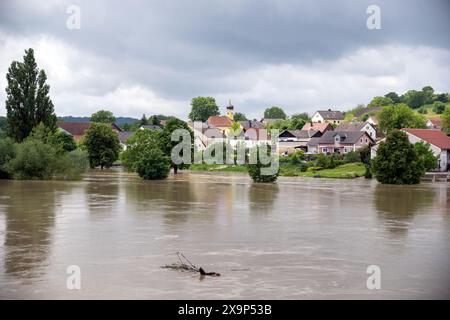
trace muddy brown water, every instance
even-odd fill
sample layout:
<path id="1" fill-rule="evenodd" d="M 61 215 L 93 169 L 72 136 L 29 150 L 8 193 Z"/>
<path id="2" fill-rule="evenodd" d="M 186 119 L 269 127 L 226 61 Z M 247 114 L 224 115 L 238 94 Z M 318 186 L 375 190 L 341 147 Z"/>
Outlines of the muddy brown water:
<path id="1" fill-rule="evenodd" d="M 90 172 L 83 181 L 73 182 L 51 181 L 0 181 L 0 298 L 142 299 L 317 299 L 450 298 L 450 183 L 425 183 L 415 186 L 386 186 L 366 179 L 344 180 L 304 178 L 280 178 L 276 184 L 253 184 L 244 174 L 209 174 L 185 172 L 162 181 L 143 181 L 134 175 L 117 170 Z M 200 278 L 198 274 L 160 268 L 177 261 L 176 251 L 181 251 L 196 265 L 208 271 L 220 272 L 222 276 Z M 381 269 L 381 290 L 368 290 L 366 268 L 375 264 Z M 81 290 L 67 289 L 67 268 L 75 264 L 81 269 Z"/>

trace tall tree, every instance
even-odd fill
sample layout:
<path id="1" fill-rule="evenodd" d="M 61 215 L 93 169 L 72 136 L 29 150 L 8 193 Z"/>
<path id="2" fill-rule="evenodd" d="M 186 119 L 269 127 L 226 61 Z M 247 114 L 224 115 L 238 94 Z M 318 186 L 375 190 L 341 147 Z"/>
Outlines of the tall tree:
<path id="1" fill-rule="evenodd" d="M 186 122 L 174 117 L 169 117 L 166 124 L 160 134 L 159 140 L 161 149 L 166 156 L 170 157 L 173 148 L 181 142 L 171 140 L 172 132 L 177 129 L 184 129 L 190 132 L 191 139 L 190 143 L 191 147 L 190 151 L 192 155 L 193 145 L 193 134 Z M 174 170 L 174 173 L 177 174 L 178 170 L 184 169 L 189 167 L 189 164 L 176 164 L 171 161 L 171 166 Z"/>
<path id="2" fill-rule="evenodd" d="M 379 182 L 387 184 L 415 184 L 419 183 L 426 170 L 423 159 L 420 158 L 414 146 L 409 141 L 406 133 L 398 130 L 394 130 L 388 134 L 385 142 L 381 142 L 378 148 L 376 157 L 372 160 L 372 170 Z"/>
<path id="3" fill-rule="evenodd" d="M 102 123 L 93 123 L 89 129 L 86 132 L 83 144 L 87 150 L 91 169 L 100 166 L 102 170 L 104 167 L 108 168 L 112 166 L 113 162 L 118 159 L 120 150 L 121 148 L 117 133 L 113 131 L 109 125 Z"/>
<path id="4" fill-rule="evenodd" d="M 396 92 L 390 92 L 383 97 L 385 97 L 390 99 L 394 102 L 392 103 L 400 103 L 401 101 L 400 97 L 399 96 Z"/>
<path id="5" fill-rule="evenodd" d="M 426 122 L 425 117 L 415 112 L 406 105 L 402 103 L 395 106 L 385 106 L 379 114 L 378 117 L 379 121 L 379 125 L 382 131 L 387 132 L 394 130 L 392 129 L 411 128 L 426 128 Z"/>
<path id="6" fill-rule="evenodd" d="M 445 133 L 450 134 L 450 107 L 447 107 L 441 116 L 441 125 L 442 129 Z"/>
<path id="7" fill-rule="evenodd" d="M 146 125 L 148 125 L 148 121 L 145 114 L 143 114 L 142 119 L 141 117 L 140 124 L 141 126 Z"/>
<path id="8" fill-rule="evenodd" d="M 219 109 L 214 98 L 212 97 L 197 97 L 192 99 L 191 104 L 191 111 L 189 114 L 189 119 L 193 121 L 200 121 L 204 122 L 211 116 L 216 116 L 220 114 Z"/>
<path id="9" fill-rule="evenodd" d="M 8 135 L 18 142 L 23 141 L 31 132 L 35 126 L 42 122 L 47 127 L 52 131 L 56 130 L 56 124 L 57 118 L 54 112 L 54 107 L 49 95 L 50 86 L 46 83 L 47 77 L 45 71 L 38 69 L 34 56 L 34 52 L 31 48 L 26 50 L 22 62 L 13 61 L 6 76 L 7 80 L 7 85 L 6 89 L 7 97 L 6 101 L 7 119 L 7 129 Z"/>
<path id="10" fill-rule="evenodd" d="M 92 117 L 90 118 L 91 122 L 100 123 L 105 123 L 109 124 L 114 123 L 116 119 L 112 112 L 107 110 L 100 110 L 90 116 Z"/>
<path id="11" fill-rule="evenodd" d="M 375 107 L 386 106 L 394 104 L 394 101 L 391 99 L 387 97 L 377 96 L 378 97 L 374 97 L 367 106 L 369 108 Z"/>
<path id="12" fill-rule="evenodd" d="M 410 107 L 414 109 L 418 108 L 426 103 L 426 92 L 422 91 L 410 90 L 405 93 L 405 94 L 403 98 L 405 103 Z"/>
<path id="13" fill-rule="evenodd" d="M 287 116 L 286 115 L 282 108 L 275 106 L 268 108 L 264 111 L 264 118 L 271 119 L 286 119 Z"/>

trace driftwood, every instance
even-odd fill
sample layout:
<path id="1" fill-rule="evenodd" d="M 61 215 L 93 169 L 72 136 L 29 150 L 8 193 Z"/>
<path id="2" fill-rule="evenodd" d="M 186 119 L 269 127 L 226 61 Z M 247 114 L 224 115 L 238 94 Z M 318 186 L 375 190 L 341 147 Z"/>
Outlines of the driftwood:
<path id="1" fill-rule="evenodd" d="M 188 258 L 185 257 L 183 253 L 179 252 L 176 253 L 176 254 L 178 258 L 179 262 L 168 265 L 163 266 L 162 268 L 177 270 L 196 272 L 199 272 L 201 276 L 220 276 L 220 274 L 215 272 L 205 272 L 203 268 L 201 267 L 197 267 L 190 262 Z"/>

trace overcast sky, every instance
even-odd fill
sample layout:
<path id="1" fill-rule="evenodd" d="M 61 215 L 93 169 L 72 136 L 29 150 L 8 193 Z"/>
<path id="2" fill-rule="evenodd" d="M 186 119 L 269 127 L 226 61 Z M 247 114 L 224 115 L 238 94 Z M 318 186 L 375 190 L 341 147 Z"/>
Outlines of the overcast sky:
<path id="1" fill-rule="evenodd" d="M 116 116 L 139 116 L 160 113 L 187 118 L 191 98 L 197 96 L 214 96 L 223 111 L 230 98 L 236 110 L 252 118 L 260 118 L 265 108 L 274 105 L 282 106 L 288 114 L 332 108 L 346 110 L 360 103 L 368 103 L 371 97 L 393 91 L 401 93 L 409 89 L 419 89 L 430 84 L 437 92 L 450 91 L 450 1 L 443 0 L 367 1 L 233 0 L 77 1 L 36 0 L 30 1 L 0 0 L 0 86 L 1 116 L 6 113 L 4 106 L 7 69 L 13 60 L 21 60 L 25 48 L 34 47 L 38 66 L 47 72 L 51 97 L 58 115 L 89 115 L 101 108 L 112 110 Z M 368 30 L 366 8 L 373 3 L 381 8 L 381 30 Z M 67 29 L 68 7 L 73 4 L 80 8 L 81 29 Z"/>

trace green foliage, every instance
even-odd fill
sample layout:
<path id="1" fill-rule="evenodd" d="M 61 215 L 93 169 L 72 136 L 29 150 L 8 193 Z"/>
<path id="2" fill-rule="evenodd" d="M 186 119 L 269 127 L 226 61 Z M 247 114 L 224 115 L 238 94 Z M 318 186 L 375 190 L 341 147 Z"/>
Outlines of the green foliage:
<path id="1" fill-rule="evenodd" d="M 344 162 L 347 163 L 352 163 L 359 162 L 361 161 L 361 157 L 359 152 L 355 151 L 353 151 L 346 153 L 344 156 Z"/>
<path id="2" fill-rule="evenodd" d="M 176 141 L 171 141 L 171 136 L 173 131 L 177 129 L 183 129 L 187 130 L 190 134 L 191 138 L 191 149 L 190 154 L 193 155 L 193 134 L 189 127 L 188 127 L 187 123 L 175 117 L 171 117 L 167 119 L 166 124 L 163 129 L 160 133 L 160 147 L 164 154 L 170 157 L 172 149 L 180 142 Z M 171 161 L 171 165 L 174 170 L 175 175 L 179 169 L 185 169 L 189 168 L 189 164 L 183 164 L 177 165 L 172 162 Z M 182 156 L 182 154 L 179 155 Z"/>
<path id="3" fill-rule="evenodd" d="M 438 164 L 437 161 L 438 161 L 437 157 L 435 157 L 428 143 L 420 142 L 414 144 L 414 148 L 418 156 L 419 160 L 422 164 L 426 171 L 430 171 L 436 168 Z"/>
<path id="4" fill-rule="evenodd" d="M 8 125 L 7 127 L 8 135 L 18 142 L 23 141 L 31 132 L 33 128 L 42 122 L 47 127 L 53 131 L 56 130 L 56 123 L 57 119 L 54 110 L 53 104 L 49 96 L 50 87 L 46 83 L 47 77 L 44 70 L 39 70 L 35 61 L 33 48 L 26 50 L 22 62 L 13 61 L 6 76 L 7 80 L 6 92 L 7 96 L 6 100 L 7 120 Z"/>
<path id="5" fill-rule="evenodd" d="M 405 93 L 403 97 L 403 101 L 411 108 L 416 109 L 425 104 L 427 100 L 427 94 L 423 91 L 410 90 Z"/>
<path id="6" fill-rule="evenodd" d="M 248 120 L 245 115 L 245 114 L 238 112 L 236 113 L 235 113 L 233 117 L 234 121 L 246 121 Z"/>
<path id="7" fill-rule="evenodd" d="M 430 86 L 426 86 L 422 88 L 422 90 L 424 98 L 424 104 L 431 104 L 433 101 L 434 93 L 434 89 Z"/>
<path id="8" fill-rule="evenodd" d="M 132 124 L 126 123 L 125 122 L 122 126 L 121 124 L 121 129 L 124 131 L 137 131 L 139 129 L 140 125 L 140 121 L 136 121 L 136 122 Z"/>
<path id="9" fill-rule="evenodd" d="M 91 127 L 86 132 L 83 144 L 87 151 L 89 156 L 89 160 L 91 168 L 99 166 L 103 169 L 104 167 L 108 168 L 112 166 L 113 162 L 117 160 L 121 149 L 117 133 L 113 131 L 109 125 L 101 123 L 92 123 Z"/>
<path id="10" fill-rule="evenodd" d="M 384 96 L 384 97 L 388 98 L 392 100 L 394 104 L 400 103 L 401 101 L 401 100 L 397 93 L 395 92 L 389 92 L 389 93 Z"/>
<path id="11" fill-rule="evenodd" d="M 278 166 L 277 160 L 275 156 L 271 153 L 271 149 L 268 145 L 267 152 L 267 156 L 270 157 L 271 162 L 267 164 L 263 164 L 261 161 L 261 153 L 263 152 L 260 146 L 256 146 L 250 150 L 251 155 L 250 158 L 256 159 L 256 163 L 251 164 L 251 163 L 247 164 L 248 173 L 254 182 L 259 182 L 264 183 L 275 182 L 278 177 L 279 173 L 279 168 L 277 168 L 276 172 L 272 174 L 265 174 L 262 171 L 263 168 L 268 168 L 272 166 Z"/>
<path id="12" fill-rule="evenodd" d="M 127 147 L 125 151 L 123 151 L 121 155 L 121 159 L 122 163 L 127 170 L 132 171 L 137 171 L 137 163 L 144 151 L 150 148 L 159 148 L 159 132 L 155 130 L 143 129 L 144 130 L 139 130 L 127 139 L 126 144 Z"/>
<path id="13" fill-rule="evenodd" d="M 144 150 L 136 164 L 136 170 L 140 177 L 147 180 L 163 179 L 167 177 L 170 171 L 171 163 L 169 157 L 165 156 L 161 150 L 150 145 L 146 145 Z"/>
<path id="14" fill-rule="evenodd" d="M 425 173 L 425 168 L 423 162 L 419 157 L 414 147 L 409 141 L 406 133 L 398 130 L 393 130 L 388 135 L 385 142 L 380 143 L 377 151 L 377 155 L 372 161 L 372 171 L 375 175 L 377 180 L 382 183 L 389 184 L 415 184 L 420 183 L 420 179 Z"/>
<path id="15" fill-rule="evenodd" d="M 209 164 L 215 163 L 218 164 L 234 164 L 235 156 L 234 151 L 232 147 L 229 143 L 221 142 L 216 142 L 211 144 L 205 149 L 204 153 L 205 161 Z M 222 152 L 222 157 L 218 153 L 216 156 L 216 151 L 221 150 L 218 152 Z M 208 156 L 211 159 L 207 159 Z"/>
<path id="16" fill-rule="evenodd" d="M 269 119 L 286 119 L 287 117 L 285 113 L 282 109 L 282 108 L 275 106 L 268 108 L 264 111 L 264 118 Z"/>
<path id="17" fill-rule="evenodd" d="M 380 96 L 376 96 L 378 97 L 374 97 L 367 106 L 369 108 L 382 106 L 386 106 L 394 104 L 394 102 L 392 99 L 385 96 L 384 97 Z"/>
<path id="18" fill-rule="evenodd" d="M 420 114 L 427 114 L 428 112 L 427 108 L 423 106 L 419 108 L 418 107 L 417 112 Z"/>
<path id="19" fill-rule="evenodd" d="M 438 101 L 445 103 L 449 101 L 448 93 L 440 93 L 442 94 L 438 94 L 435 96 L 435 100 Z"/>
<path id="20" fill-rule="evenodd" d="M 433 111 L 437 114 L 442 114 L 445 110 L 446 106 L 443 102 L 439 101 L 435 101 L 433 104 Z"/>
<path id="21" fill-rule="evenodd" d="M 147 125 L 148 125 L 148 120 L 145 115 L 144 113 L 141 119 L 139 124 L 140 126 Z"/>
<path id="22" fill-rule="evenodd" d="M 321 153 L 316 156 L 315 165 L 317 167 L 323 168 L 326 169 L 331 169 L 336 167 L 339 163 L 336 158 L 336 155 L 328 155 Z"/>
<path id="23" fill-rule="evenodd" d="M 91 122 L 99 123 L 103 123 L 110 124 L 115 122 L 117 120 L 111 111 L 104 110 L 100 110 L 90 116 L 92 117 L 90 118 Z"/>
<path id="24" fill-rule="evenodd" d="M 219 109 L 214 98 L 212 97 L 197 97 L 192 99 L 191 104 L 191 111 L 189 114 L 189 119 L 193 121 L 200 121 L 204 122 L 211 116 L 216 116 L 220 114 Z"/>
<path id="25" fill-rule="evenodd" d="M 7 165 L 15 156 L 16 152 L 16 147 L 13 140 L 10 138 L 3 138 L 5 139 L 0 139 L 0 179 L 7 179 L 11 177 L 10 172 L 8 172 Z"/>
<path id="26" fill-rule="evenodd" d="M 441 126 L 442 130 L 448 134 L 450 134 L 450 108 L 448 107 L 447 107 L 441 116 Z"/>
<path id="27" fill-rule="evenodd" d="M 77 146 L 75 141 L 71 135 L 65 132 L 61 131 L 57 131 L 53 136 L 52 139 L 53 139 L 52 143 L 53 143 L 60 146 L 63 150 L 69 152 L 74 150 L 78 147 Z"/>
<path id="28" fill-rule="evenodd" d="M 379 125 L 382 131 L 389 132 L 394 129 L 409 128 L 426 128 L 426 119 L 421 115 L 416 113 L 406 105 L 401 103 L 394 106 L 387 106 L 383 107 L 382 111 L 378 114 Z"/>

